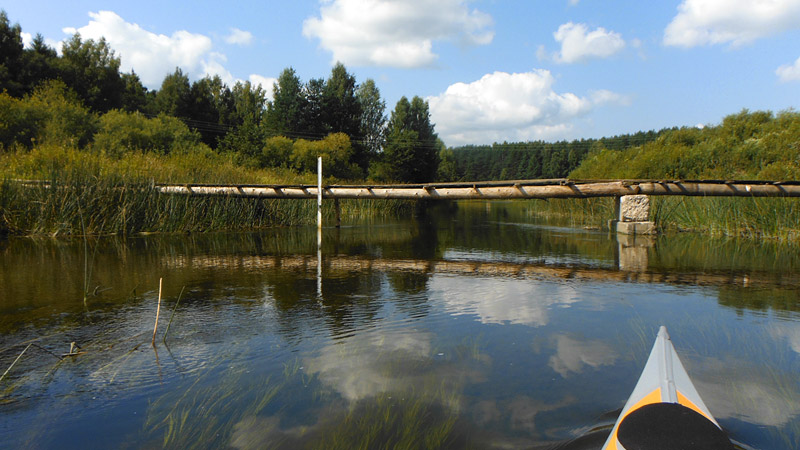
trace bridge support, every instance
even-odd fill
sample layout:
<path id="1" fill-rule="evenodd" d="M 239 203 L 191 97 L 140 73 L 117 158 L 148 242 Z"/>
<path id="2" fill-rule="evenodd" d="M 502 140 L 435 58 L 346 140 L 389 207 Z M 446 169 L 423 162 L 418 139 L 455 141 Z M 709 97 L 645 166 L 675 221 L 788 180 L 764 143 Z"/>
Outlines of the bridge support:
<path id="1" fill-rule="evenodd" d="M 620 234 L 631 235 L 646 235 L 655 234 L 655 223 L 649 220 L 650 212 L 650 198 L 646 195 L 627 195 L 615 197 L 614 207 L 616 219 L 609 221 L 609 229 Z"/>

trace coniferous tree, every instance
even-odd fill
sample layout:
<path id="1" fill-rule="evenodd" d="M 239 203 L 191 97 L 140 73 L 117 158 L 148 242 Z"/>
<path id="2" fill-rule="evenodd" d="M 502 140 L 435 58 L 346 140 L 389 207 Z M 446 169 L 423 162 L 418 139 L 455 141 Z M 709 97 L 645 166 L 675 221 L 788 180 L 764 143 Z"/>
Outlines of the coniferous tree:
<path id="1" fill-rule="evenodd" d="M 387 127 L 386 142 L 379 176 L 387 178 L 395 181 L 417 183 L 429 182 L 434 180 L 438 169 L 440 146 L 437 142 L 438 138 L 430 121 L 428 104 L 419 97 L 415 96 L 410 103 L 405 96 L 399 100 L 392 114 Z"/>
<path id="2" fill-rule="evenodd" d="M 80 34 L 76 32 L 62 47 L 62 56 L 59 61 L 61 77 L 71 89 L 75 91 L 88 107 L 96 112 L 104 112 L 121 107 L 124 88 L 124 83 L 119 73 L 120 59 L 114 56 L 114 52 L 103 38 L 96 42 L 92 38 L 82 42 Z"/>
<path id="3" fill-rule="evenodd" d="M 188 77 L 184 74 L 180 68 L 176 68 L 174 72 L 166 76 L 162 82 L 161 87 L 158 91 L 155 98 L 155 105 L 158 112 L 180 118 L 184 118 L 189 117 L 191 106 L 191 88 Z"/>
<path id="4" fill-rule="evenodd" d="M 24 92 L 22 84 L 18 81 L 22 67 L 23 45 L 21 35 L 21 28 L 19 24 L 11 25 L 5 10 L 0 10 L 0 92 L 6 91 L 11 95 L 15 97 L 21 96 Z"/>
<path id="5" fill-rule="evenodd" d="M 386 119 L 385 110 L 386 106 L 385 101 L 381 99 L 380 92 L 372 79 L 368 79 L 358 87 L 356 94 L 361 109 L 360 132 L 362 143 L 371 158 L 379 154 L 383 147 Z"/>
<path id="6" fill-rule="evenodd" d="M 266 124 L 269 135 L 286 135 L 290 137 L 296 137 L 302 132 L 303 116 L 305 106 L 305 98 L 303 94 L 302 85 L 294 70 L 290 67 L 283 70 L 273 88 L 273 99 L 268 106 L 267 111 Z"/>

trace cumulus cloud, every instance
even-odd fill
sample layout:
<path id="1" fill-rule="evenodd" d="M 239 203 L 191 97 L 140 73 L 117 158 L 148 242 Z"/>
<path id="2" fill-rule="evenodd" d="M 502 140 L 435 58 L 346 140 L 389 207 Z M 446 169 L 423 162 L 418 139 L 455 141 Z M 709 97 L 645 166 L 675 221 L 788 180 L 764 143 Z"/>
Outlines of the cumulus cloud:
<path id="1" fill-rule="evenodd" d="M 609 345 L 601 341 L 591 340 L 586 341 L 565 335 L 556 335 L 556 341 L 557 353 L 550 358 L 548 364 L 554 371 L 560 374 L 563 378 L 567 378 L 570 373 L 580 373 L 585 366 L 596 368 L 600 366 L 613 364 L 619 356 Z"/>
<path id="2" fill-rule="evenodd" d="M 800 81 L 800 58 L 798 58 L 793 64 L 789 64 L 780 66 L 776 71 L 780 81 L 785 82 Z"/>
<path id="3" fill-rule="evenodd" d="M 257 85 L 261 87 L 265 92 L 267 97 L 271 102 L 273 94 L 273 87 L 276 82 L 277 84 L 277 79 L 254 74 L 249 76 L 249 80 L 252 85 Z"/>
<path id="4" fill-rule="evenodd" d="M 303 25 L 303 36 L 320 39 L 320 47 L 332 52 L 332 60 L 355 66 L 384 66 L 406 68 L 431 66 L 439 56 L 433 51 L 433 41 L 449 41 L 464 45 L 485 45 L 493 40 L 494 32 L 489 29 L 493 23 L 491 16 L 480 11 L 468 9 L 466 0 L 335 0 L 322 3 L 319 16 L 306 19 Z"/>
<path id="5" fill-rule="evenodd" d="M 450 86 L 440 95 L 428 98 L 432 119 L 440 136 L 449 145 L 488 143 L 506 140 L 518 141 L 563 138 L 572 130 L 574 120 L 589 113 L 597 106 L 610 103 L 626 103 L 625 96 L 604 90 L 595 92 L 584 98 L 572 93 L 557 93 L 553 87 L 555 79 L 549 71 L 540 69 L 524 73 L 493 72 L 472 83 L 457 83 Z"/>
<path id="6" fill-rule="evenodd" d="M 120 58 L 122 71 L 135 70 L 145 85 L 153 87 L 159 86 L 165 75 L 172 72 L 176 67 L 180 67 L 189 73 L 195 74 L 214 64 L 213 59 L 209 58 L 213 44 L 209 37 L 184 31 L 176 31 L 171 36 L 153 33 L 143 29 L 139 25 L 125 22 L 120 16 L 111 11 L 100 11 L 96 13 L 89 13 L 91 20 L 87 25 L 77 29 L 65 28 L 65 33 L 79 32 L 84 39 L 97 39 L 104 37 Z"/>
<path id="7" fill-rule="evenodd" d="M 33 37 L 30 33 L 22 32 L 20 34 L 23 44 L 23 46 L 27 48 L 31 46 L 33 42 Z"/>
<path id="8" fill-rule="evenodd" d="M 227 59 L 224 54 L 213 51 L 213 40 L 207 36 L 183 30 L 176 31 L 170 35 L 158 34 L 143 29 L 137 24 L 129 23 L 112 11 L 89 12 L 90 20 L 88 24 L 80 28 L 63 28 L 64 32 L 69 34 L 80 33 L 82 38 L 97 40 L 104 37 L 121 61 L 120 68 L 123 72 L 136 71 L 145 86 L 152 88 L 158 88 L 166 75 L 173 72 L 179 66 L 191 78 L 219 75 L 222 80 L 229 85 L 238 81 L 225 66 Z M 228 39 L 235 37 L 237 43 L 245 43 L 247 32 L 234 29 Z"/>
<path id="9" fill-rule="evenodd" d="M 440 298 L 444 309 L 454 315 L 473 315 L 483 324 L 517 324 L 537 327 L 547 325 L 549 321 L 549 310 L 554 307 L 568 307 L 579 300 L 571 287 L 550 283 L 534 284 L 527 281 L 512 279 L 495 279 L 485 278 L 467 279 L 462 277 L 438 276 L 431 279 L 428 290 L 434 298 Z"/>
<path id="10" fill-rule="evenodd" d="M 231 28 L 231 33 L 225 38 L 225 42 L 229 44 L 245 46 L 251 44 L 253 39 L 253 35 L 248 31 L 244 31 L 237 28 Z"/>
<path id="11" fill-rule="evenodd" d="M 607 58 L 621 51 L 626 45 L 620 34 L 600 27 L 590 32 L 585 24 L 569 22 L 560 26 L 558 30 L 553 34 L 556 41 L 561 44 L 561 50 L 555 56 L 555 61 L 566 63 L 574 63 L 593 58 Z"/>
<path id="12" fill-rule="evenodd" d="M 701 45 L 728 44 L 734 47 L 749 43 L 757 39 L 789 30 L 800 28 L 800 0 L 779 0 L 763 1 L 741 0 L 684 0 L 678 7 L 678 13 L 664 31 L 664 45 L 684 47 L 688 48 Z"/>

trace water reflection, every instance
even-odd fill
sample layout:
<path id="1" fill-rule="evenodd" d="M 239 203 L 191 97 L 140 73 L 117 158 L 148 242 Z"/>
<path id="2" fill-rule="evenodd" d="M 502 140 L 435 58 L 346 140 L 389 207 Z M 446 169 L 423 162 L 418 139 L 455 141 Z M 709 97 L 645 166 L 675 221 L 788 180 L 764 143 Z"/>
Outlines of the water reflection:
<path id="1" fill-rule="evenodd" d="M 0 440 L 11 446 L 79 448 L 90 440 L 99 446 L 279 448 L 348 448 L 388 444 L 415 447 L 538 448 L 585 439 L 588 431 L 611 422 L 636 381 L 658 325 L 666 324 L 685 363 L 707 405 L 733 437 L 756 448 L 790 448 L 800 435 L 800 324 L 800 256 L 796 248 L 768 243 L 755 244 L 682 235 L 634 243 L 605 233 L 534 223 L 525 203 L 466 204 L 430 211 L 421 220 L 324 229 L 320 258 L 314 228 L 279 229 L 258 233 L 108 238 L 77 241 L 14 239 L 0 246 L 0 367 L 6 369 L 28 342 L 37 344 L 0 385 Z M 184 290 L 168 340 L 150 345 L 160 277 L 165 285 L 159 340 L 180 291 Z M 71 342 L 79 343 L 86 354 L 61 361 L 56 355 L 67 351 Z M 114 429 L 93 437 L 91 425 L 106 416 Z"/>
<path id="2" fill-rule="evenodd" d="M 585 340 L 567 335 L 559 334 L 555 336 L 556 344 L 556 354 L 551 357 L 548 364 L 552 369 L 564 378 L 566 378 L 572 373 L 581 373 L 585 366 L 596 368 L 600 366 L 607 366 L 611 365 L 619 358 L 619 354 L 610 345 L 598 340 Z"/>

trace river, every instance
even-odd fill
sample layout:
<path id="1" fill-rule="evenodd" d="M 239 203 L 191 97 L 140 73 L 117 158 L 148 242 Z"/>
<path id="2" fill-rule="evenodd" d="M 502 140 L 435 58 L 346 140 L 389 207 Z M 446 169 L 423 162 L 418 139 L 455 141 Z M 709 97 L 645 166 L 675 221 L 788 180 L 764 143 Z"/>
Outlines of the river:
<path id="1" fill-rule="evenodd" d="M 0 383 L 0 448 L 375 448 L 391 444 L 401 448 L 598 448 L 635 384 L 661 324 L 667 327 L 682 361 L 707 406 L 735 442 L 754 449 L 797 449 L 800 433 L 800 255 L 795 245 L 714 239 L 694 234 L 631 239 L 536 218 L 529 202 L 462 202 L 439 206 L 414 219 L 325 227 L 319 253 L 315 227 L 273 229 L 256 233 L 139 236 L 84 239 L 16 238 L 0 241 L 0 372 L 10 368 Z M 155 346 L 151 345 L 161 279 L 163 286 Z"/>

